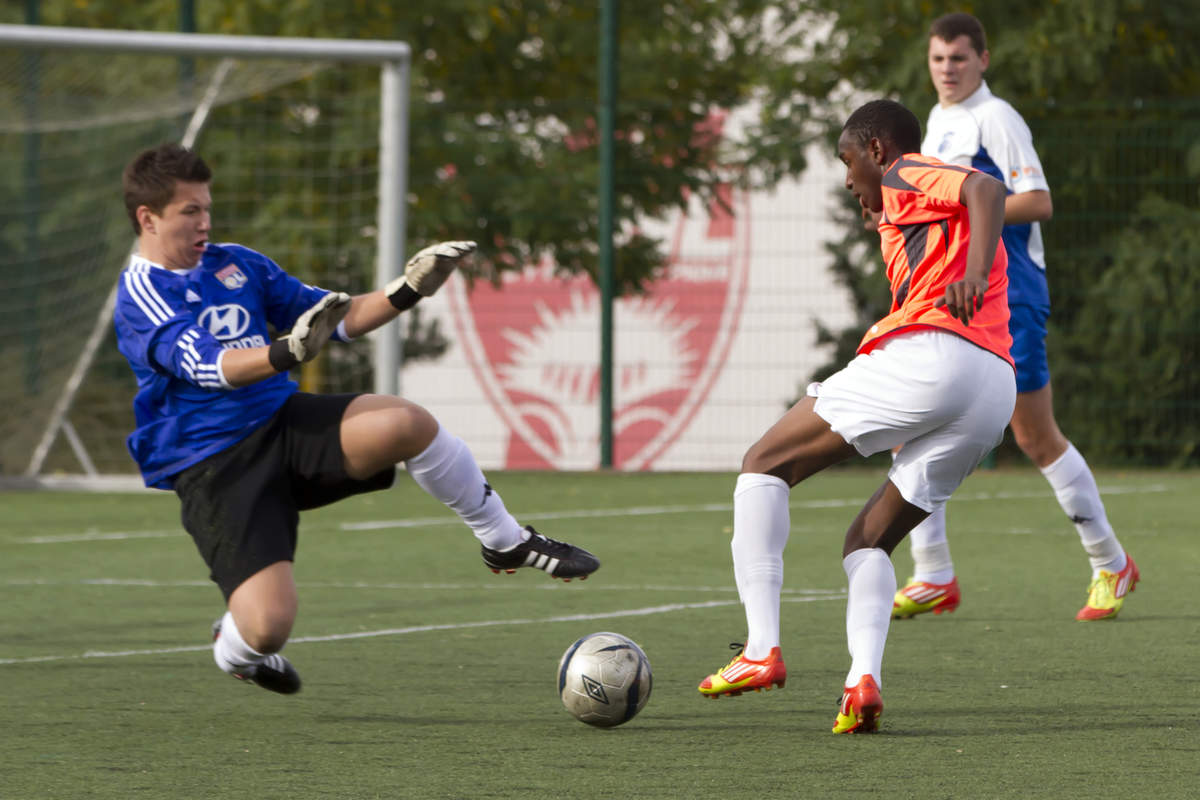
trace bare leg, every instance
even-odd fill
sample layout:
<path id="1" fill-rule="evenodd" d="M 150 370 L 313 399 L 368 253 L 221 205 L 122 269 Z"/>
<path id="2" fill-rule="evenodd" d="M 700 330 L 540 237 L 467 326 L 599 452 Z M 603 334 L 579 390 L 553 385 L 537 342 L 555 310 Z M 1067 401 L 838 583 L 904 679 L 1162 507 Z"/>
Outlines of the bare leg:
<path id="1" fill-rule="evenodd" d="M 420 454 L 432 443 L 439 429 L 436 419 L 426 410 L 420 406 L 398 397 L 368 394 L 357 397 L 346 409 L 341 423 L 341 442 L 346 461 L 346 469 L 352 478 L 363 479 Z"/>
<path id="2" fill-rule="evenodd" d="M 1048 383 L 1043 387 L 1031 392 L 1024 392 L 1017 394 L 1014 411 L 1010 424 L 1017 444 L 1039 469 L 1044 469 L 1064 454 L 1069 443 L 1059 428 L 1053 414 L 1052 386 Z"/>
<path id="3" fill-rule="evenodd" d="M 793 486 L 827 467 L 857 455 L 857 451 L 838 434 L 831 430 L 829 424 L 814 412 L 815 398 L 805 397 L 796 404 L 753 445 L 744 456 L 741 472 L 773 475 Z"/>
<path id="4" fill-rule="evenodd" d="M 890 556 L 894 549 L 913 527 L 925 519 L 930 513 L 907 502 L 891 482 L 887 481 L 875 493 L 852 523 L 847 532 L 843 552 L 844 557 L 856 550 L 866 548 L 879 548 Z"/>
<path id="5" fill-rule="evenodd" d="M 298 604 L 291 561 L 279 561 L 261 570 L 240 585 L 230 596 L 228 605 L 243 640 L 249 647 L 261 654 L 275 653 L 282 649 L 290 634 L 297 614 Z"/>

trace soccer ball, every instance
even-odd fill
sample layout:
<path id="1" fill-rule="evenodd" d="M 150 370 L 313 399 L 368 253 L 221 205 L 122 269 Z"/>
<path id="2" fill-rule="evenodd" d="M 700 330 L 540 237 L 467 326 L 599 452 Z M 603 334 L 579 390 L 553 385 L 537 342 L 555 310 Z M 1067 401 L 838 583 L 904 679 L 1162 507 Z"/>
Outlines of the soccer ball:
<path id="1" fill-rule="evenodd" d="M 652 675 L 649 661 L 639 646 L 629 638 L 613 632 L 598 632 L 580 638 L 567 649 L 560 660 L 558 671 L 558 690 L 565 709 L 582 722 L 599 727 L 614 727 L 629 721 L 644 707 L 651 693 Z"/>

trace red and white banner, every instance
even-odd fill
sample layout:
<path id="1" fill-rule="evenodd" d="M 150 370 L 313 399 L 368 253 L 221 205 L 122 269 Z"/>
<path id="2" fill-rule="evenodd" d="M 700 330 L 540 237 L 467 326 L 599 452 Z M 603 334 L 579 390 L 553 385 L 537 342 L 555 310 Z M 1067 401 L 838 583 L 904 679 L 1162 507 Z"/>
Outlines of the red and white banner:
<path id="1" fill-rule="evenodd" d="M 838 327 L 849 315 L 844 294 L 829 280 L 822 244 L 829 232 L 824 212 L 833 186 L 827 179 L 807 187 L 797 182 L 767 196 L 726 191 L 724 205 L 693 202 L 688 212 L 647 231 L 665 241 L 669 266 L 646 295 L 616 300 L 613 318 L 613 466 L 625 470 L 666 469 L 737 470 L 744 450 L 798 397 L 812 370 L 829 357 L 815 346 L 815 320 Z M 466 440 L 485 469 L 590 469 L 599 466 L 600 296 L 590 278 L 557 278 L 553 264 L 544 263 L 505 275 L 499 288 L 481 281 L 470 287 L 456 275 L 423 309 L 454 342 L 450 352 L 436 362 L 408 365 L 401 377 L 402 394 L 429 408 L 442 424 Z"/>

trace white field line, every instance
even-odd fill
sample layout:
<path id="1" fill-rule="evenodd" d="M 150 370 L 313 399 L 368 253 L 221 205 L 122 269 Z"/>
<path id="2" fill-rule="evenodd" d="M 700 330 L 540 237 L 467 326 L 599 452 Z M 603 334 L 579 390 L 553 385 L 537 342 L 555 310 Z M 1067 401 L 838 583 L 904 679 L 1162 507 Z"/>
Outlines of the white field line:
<path id="1" fill-rule="evenodd" d="M 301 581 L 296 584 L 298 589 L 347 589 L 421 591 L 549 591 L 562 592 L 583 591 L 590 592 L 607 591 L 632 592 L 637 591 L 703 593 L 729 593 L 737 591 L 734 586 L 628 585 L 602 583 L 576 588 L 545 581 L 534 584 L 518 581 L 470 583 L 331 581 Z M 85 586 L 103 586 L 149 588 L 214 588 L 215 584 L 206 580 L 163 581 L 144 579 L 95 578 L 69 580 L 36 578 L 17 578 L 0 581 L 0 586 L 24 587 Z M 822 596 L 843 593 L 843 589 L 794 589 L 784 588 L 780 591 L 785 594 Z"/>
<path id="2" fill-rule="evenodd" d="M 519 515 L 522 521 L 548 521 L 584 518 L 600 518 L 697 513 L 732 512 L 732 503 L 714 503 L 710 504 L 572 510 L 562 511 L 523 513 Z M 139 531 L 106 533 L 91 530 L 75 534 L 37 536 L 11 540 L 21 544 L 47 544 L 175 537 L 185 535 L 183 531 Z M 339 529 L 347 531 L 368 531 L 388 529 L 420 528 L 433 526 L 462 524 L 456 516 L 448 514 L 438 517 L 341 523 Z M 1049 490 L 1033 492 L 979 492 L 954 495 L 953 502 L 979 502 L 1048 497 Z M 865 502 L 864 498 L 812 500 L 793 502 L 788 506 L 792 509 L 805 509 L 859 507 Z M 1102 495 L 1142 494 L 1169 491 L 1167 487 L 1155 484 L 1137 487 L 1110 487 L 1099 490 Z"/>
<path id="3" fill-rule="evenodd" d="M 522 618 L 461 623 L 433 624 L 320 636 L 296 637 L 289 640 L 289 644 L 330 642 L 441 631 L 461 630 L 481 628 L 615 619 L 735 605 L 738 600 L 715 600 L 706 602 L 671 604 L 599 613 L 562 615 L 536 619 Z M 117 651 L 87 651 L 79 654 L 39 656 L 23 658 L 0 658 L 0 666 L 100 658 L 118 658 L 205 651 L 211 649 L 211 644 L 178 647 Z M 801 597 L 783 597 L 784 602 L 812 602 L 845 598 L 845 593 L 831 593 Z"/>
<path id="4" fill-rule="evenodd" d="M 521 520 L 555 520 L 579 518 L 595 518 L 715 512 L 732 512 L 732 502 L 695 505 L 632 507 L 620 509 L 596 509 L 547 512 L 523 513 L 519 515 Z M 458 517 L 442 516 L 421 519 L 372 521 L 353 523 L 343 523 L 339 526 L 341 530 L 355 531 L 419 527 L 442 524 L 459 524 Z M 1015 493 L 999 492 L 993 493 L 981 492 L 954 496 L 955 501 L 983 501 L 1036 498 L 1047 496 L 1049 491 Z M 789 503 L 789 509 L 807 509 L 861 507 L 866 499 L 859 497 L 848 499 L 808 500 Z M 1119 494 L 1165 492 L 1168 488 L 1159 484 L 1145 487 L 1118 487 L 1101 490 L 1101 494 Z"/>
<path id="5" fill-rule="evenodd" d="M 118 541 L 140 539 L 172 538 L 186 535 L 185 531 L 181 528 L 174 530 L 160 530 L 117 532 L 100 532 L 93 530 L 89 530 L 74 534 L 36 536 L 16 539 L 12 543 L 25 544 L 51 544 L 77 542 L 106 541 Z"/>

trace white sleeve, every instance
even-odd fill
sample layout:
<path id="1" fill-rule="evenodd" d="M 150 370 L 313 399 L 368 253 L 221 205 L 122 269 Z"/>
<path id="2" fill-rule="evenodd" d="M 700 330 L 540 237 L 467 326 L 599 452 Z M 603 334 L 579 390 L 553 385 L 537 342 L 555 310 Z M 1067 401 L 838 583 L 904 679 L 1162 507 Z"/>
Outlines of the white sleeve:
<path id="1" fill-rule="evenodd" d="M 216 363 L 216 368 L 217 376 L 222 389 L 233 390 L 235 387 L 230 384 L 225 375 L 223 368 L 223 360 L 224 356 L 228 351 L 223 348 L 217 356 Z"/>
<path id="2" fill-rule="evenodd" d="M 1003 175 L 1005 186 L 1015 193 L 1049 189 L 1028 125 L 1014 108 L 1004 101 L 996 101 L 988 109 L 988 113 L 980 115 L 981 144 Z"/>

